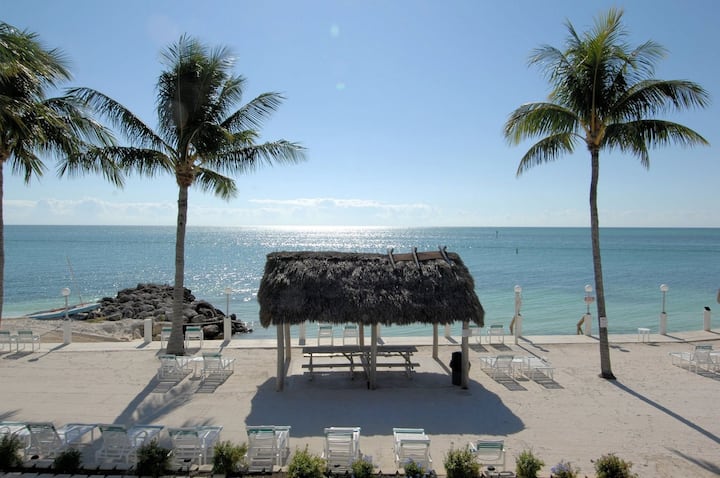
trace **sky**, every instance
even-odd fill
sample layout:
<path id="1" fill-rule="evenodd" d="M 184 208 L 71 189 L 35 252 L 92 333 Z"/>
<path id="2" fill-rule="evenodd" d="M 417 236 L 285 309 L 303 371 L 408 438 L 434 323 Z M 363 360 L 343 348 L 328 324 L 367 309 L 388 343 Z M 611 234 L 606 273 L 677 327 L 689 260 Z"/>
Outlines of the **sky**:
<path id="1" fill-rule="evenodd" d="M 190 190 L 188 226 L 386 226 L 589 227 L 590 156 L 584 146 L 552 163 L 538 166 L 517 177 L 517 163 L 532 143 L 507 144 L 502 128 L 510 113 L 523 103 L 547 100 L 549 86 L 540 69 L 527 65 L 531 52 L 543 44 L 561 48 L 567 36 L 566 20 L 582 33 L 592 27 L 595 18 L 612 7 L 622 8 L 631 46 L 653 39 L 669 52 L 656 66 L 656 79 L 689 79 L 708 90 L 713 101 L 707 109 L 665 113 L 661 118 L 690 127 L 708 139 L 710 146 L 689 149 L 673 146 L 652 150 L 650 170 L 643 169 L 636 157 L 602 151 L 599 184 L 600 227 L 720 227 L 720 99 L 720 54 L 716 35 L 720 4 L 714 0 L 541 1 L 421 0 L 205 0 L 134 0 L 112 1 L 82 0 L 1 0 L 0 21 L 37 33 L 44 46 L 64 52 L 74 79 L 62 85 L 94 88 L 119 101 L 154 129 L 158 125 L 155 104 L 157 79 L 162 69 L 160 53 L 186 33 L 211 46 L 227 46 L 236 57 L 234 72 L 247 78 L 243 104 L 264 92 L 281 92 L 286 100 L 261 129 L 261 141 L 290 140 L 307 147 L 307 160 L 299 164 L 263 167 L 235 178 L 240 193 L 229 202 L 197 189 Z M 175 225 L 177 186 L 170 174 L 151 178 L 130 176 L 121 190 L 96 176 L 57 178 L 56 158 L 48 157 L 44 176 L 27 184 L 6 166 L 4 172 L 4 224 L 75 225 Z"/>

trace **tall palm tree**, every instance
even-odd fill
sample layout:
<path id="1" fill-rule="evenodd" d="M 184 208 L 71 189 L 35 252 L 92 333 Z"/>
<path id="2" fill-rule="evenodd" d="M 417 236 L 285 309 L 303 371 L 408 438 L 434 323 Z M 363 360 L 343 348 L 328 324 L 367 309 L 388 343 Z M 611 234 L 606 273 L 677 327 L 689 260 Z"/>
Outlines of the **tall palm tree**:
<path id="1" fill-rule="evenodd" d="M 96 146 L 89 141 L 106 147 L 114 143 L 111 134 L 88 115 L 82 103 L 70 96 L 47 98 L 46 91 L 55 89 L 60 81 L 71 79 L 63 54 L 58 50 L 44 48 L 35 33 L 19 30 L 8 24 L 0 22 L 0 318 L 2 314 L 4 283 L 4 230 L 2 201 L 4 165 L 9 162 L 13 174 L 22 174 L 27 184 L 33 176 L 42 176 L 46 169 L 42 156 L 56 155 L 60 164 L 59 173 L 71 172 L 78 173 L 88 169 L 102 172 L 113 184 L 122 185 L 122 177 L 111 162 L 77 164 L 72 170 L 66 168 L 66 160 Z"/>
<path id="2" fill-rule="evenodd" d="M 513 145 L 529 138 L 540 138 L 523 156 L 516 171 L 518 176 L 531 167 L 558 159 L 563 154 L 573 152 L 577 143 L 584 143 L 590 153 L 591 164 L 590 207 L 591 236 L 600 343 L 601 378 L 614 379 L 610 361 L 606 310 L 601 259 L 597 196 L 600 150 L 615 150 L 635 156 L 646 169 L 650 165 L 648 148 L 676 143 L 686 146 L 709 143 L 695 131 L 679 124 L 655 118 L 657 114 L 673 109 L 704 107 L 709 103 L 709 96 L 705 90 L 693 82 L 682 80 L 660 80 L 652 78 L 655 62 L 665 54 L 665 49 L 650 40 L 632 49 L 624 40 L 627 34 L 621 22 L 623 10 L 612 9 L 597 18 L 593 29 L 580 36 L 570 23 L 566 22 L 569 34 L 564 50 L 545 45 L 534 51 L 529 63 L 542 68 L 553 87 L 548 102 L 524 104 L 512 112 L 504 127 L 504 135 Z"/>
<path id="3" fill-rule="evenodd" d="M 234 109 L 241 100 L 245 78 L 230 74 L 235 61 L 226 48 L 211 49 L 192 37 L 182 36 L 177 43 L 170 46 L 163 53 L 164 69 L 157 83 L 157 111 L 159 122 L 157 132 L 150 128 L 118 102 L 97 91 L 84 88 L 72 91 L 78 98 L 89 103 L 128 137 L 132 146 L 90 151 L 83 159 L 91 164 L 104 155 L 115 158 L 123 169 L 136 171 L 153 177 L 158 172 L 172 173 L 178 186 L 178 199 L 172 321 L 172 329 L 167 348 L 169 354 L 184 354 L 183 327 L 185 248 L 189 188 L 195 185 L 224 199 L 231 199 L 237 192 L 236 183 L 229 175 L 247 172 L 262 163 L 293 163 L 304 159 L 304 147 L 284 140 L 256 144 L 263 120 L 278 108 L 284 98 L 279 93 L 263 93 L 238 109 Z"/>

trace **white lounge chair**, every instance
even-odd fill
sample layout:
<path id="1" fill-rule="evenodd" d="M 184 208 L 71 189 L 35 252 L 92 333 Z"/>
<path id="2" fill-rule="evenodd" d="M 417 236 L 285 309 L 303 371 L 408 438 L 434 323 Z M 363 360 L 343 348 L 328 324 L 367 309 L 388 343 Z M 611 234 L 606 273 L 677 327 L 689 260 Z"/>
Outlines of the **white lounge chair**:
<path id="1" fill-rule="evenodd" d="M 14 436 L 18 438 L 21 442 L 24 448 L 29 446 L 30 441 L 29 437 L 29 433 L 26 422 L 0 421 L 0 438 L 7 436 Z"/>
<path id="2" fill-rule="evenodd" d="M 17 350 L 19 353 L 21 343 L 24 351 L 26 345 L 30 344 L 34 353 L 36 345 L 39 351 L 40 347 L 40 336 L 35 334 L 30 330 L 18 330 L 16 338 L 15 338 Z"/>
<path id="3" fill-rule="evenodd" d="M 172 327 L 162 327 L 160 333 L 161 349 L 165 349 L 168 341 L 170 337 L 172 331 Z"/>
<path id="4" fill-rule="evenodd" d="M 402 467 L 408 463 L 413 462 L 428 472 L 431 468 L 432 460 L 429 452 L 430 440 L 423 429 L 419 428 L 393 428 L 394 441 L 395 459 L 398 468 Z"/>
<path id="5" fill-rule="evenodd" d="M 83 424 L 73 423 L 57 428 L 50 422 L 28 422 L 26 426 L 29 434 L 28 438 L 29 442 L 24 451 L 26 459 L 36 456 L 40 458 L 51 458 L 71 447 L 76 448 L 90 443 L 83 443 L 83 437 L 87 434 L 92 432 L 97 426 L 93 424 Z"/>
<path id="6" fill-rule="evenodd" d="M 343 329 L 343 346 L 349 343 L 355 345 L 359 345 L 359 339 L 358 324 L 346 324 Z"/>
<path id="7" fill-rule="evenodd" d="M 670 352 L 669 354 L 674 365 L 686 366 L 689 371 L 694 371 L 697 373 L 700 368 L 710 371 L 717 370 L 719 365 L 715 360 L 717 356 L 713 350 L 712 345 L 696 345 L 692 351 L 680 352 Z"/>
<path id="8" fill-rule="evenodd" d="M 334 345 L 334 330 L 332 325 L 328 324 L 318 324 L 318 341 L 317 343 L 319 347 L 323 338 L 330 339 L 330 345 Z"/>
<path id="9" fill-rule="evenodd" d="M 489 326 L 486 332 L 488 344 L 493 344 L 493 338 L 495 337 L 499 338 L 500 343 L 504 343 L 505 334 L 503 324 L 493 324 Z"/>
<path id="10" fill-rule="evenodd" d="M 324 429 L 325 437 L 325 442 L 323 454 L 323 458 L 326 460 L 329 471 L 333 473 L 346 472 L 351 471 L 352 463 L 360 458 L 359 440 L 360 436 L 360 427 L 330 427 Z"/>
<path id="11" fill-rule="evenodd" d="M 0 330 L 0 350 L 4 350 L 6 346 L 11 353 L 12 349 L 12 346 L 15 342 L 15 336 L 11 335 L 10 331 L 4 330 Z"/>
<path id="12" fill-rule="evenodd" d="M 495 379 L 502 374 L 512 377 L 514 376 L 513 364 L 514 356 L 506 354 L 495 356 L 480 357 L 482 368 L 494 379 Z"/>
<path id="13" fill-rule="evenodd" d="M 203 353 L 203 367 L 201 377 L 205 380 L 218 380 L 222 381 L 228 378 L 234 371 L 234 365 L 235 359 L 225 358 L 219 353 L 215 352 L 216 353 Z"/>
<path id="14" fill-rule="evenodd" d="M 192 465 L 204 465 L 212 462 L 213 457 L 214 445 L 218 442 L 222 428 L 221 426 L 196 426 L 198 427 L 168 428 L 168 434 L 172 442 L 172 461 L 174 466 L 179 468 L 188 469 Z"/>
<path id="15" fill-rule="evenodd" d="M 144 445 L 147 444 L 157 436 L 164 427 L 152 425 L 136 425 L 129 428 L 122 425 L 106 425 L 102 424 L 97 426 L 101 431 L 102 441 L 101 447 L 97 450 L 95 458 L 98 465 L 113 465 L 117 464 L 134 465 L 137 461 L 137 450 Z"/>
<path id="16" fill-rule="evenodd" d="M 506 451 L 503 440 L 477 440 L 469 443 L 468 448 L 473 455 L 485 466 L 502 465 L 502 471 L 504 471 L 506 466 Z"/>
<path id="17" fill-rule="evenodd" d="M 199 341 L 199 346 L 201 349 L 203 345 L 204 335 L 203 330 L 201 326 L 187 326 L 185 329 L 185 348 L 189 348 L 191 340 L 195 340 Z"/>
<path id="18" fill-rule="evenodd" d="M 160 363 L 157 374 L 158 380 L 170 380 L 177 381 L 181 380 L 192 371 L 189 358 L 168 354 L 159 355 Z"/>
<path id="19" fill-rule="evenodd" d="M 266 472 L 272 472 L 274 466 L 284 466 L 286 460 L 290 453 L 289 442 L 289 436 L 290 426 L 249 426 L 247 429 L 248 441 L 246 459 L 249 473 Z"/>

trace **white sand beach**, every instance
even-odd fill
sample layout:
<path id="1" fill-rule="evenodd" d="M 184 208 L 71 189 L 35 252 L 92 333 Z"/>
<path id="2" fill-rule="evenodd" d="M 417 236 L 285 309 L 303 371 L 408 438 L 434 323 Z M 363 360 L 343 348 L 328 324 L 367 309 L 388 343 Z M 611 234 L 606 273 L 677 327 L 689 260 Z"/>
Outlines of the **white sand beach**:
<path id="1" fill-rule="evenodd" d="M 580 467 L 582 476 L 594 476 L 592 460 L 610 452 L 634 463 L 633 470 L 642 478 L 679 476 L 716 477 L 720 471 L 720 373 L 694 373 L 672 364 L 668 352 L 690 350 L 695 343 L 708 343 L 720 349 L 720 335 L 716 332 L 696 332 L 667 336 L 650 335 L 650 343 L 637 343 L 637 336 L 611 336 L 611 358 L 616 381 L 599 379 L 599 353 L 596 339 L 589 337 L 523 337 L 516 346 L 510 336 L 503 345 L 479 345 L 472 341 L 470 383 L 467 391 L 451 384 L 449 364 L 452 352 L 459 350 L 458 339 L 441 338 L 439 360 L 432 359 L 430 338 L 385 338 L 386 343 L 410 343 L 420 345 L 413 359 L 420 364 L 410 380 L 402 372 L 380 372 L 377 390 L 368 390 L 361 373 L 352 381 L 347 370 L 320 374 L 310 381 L 302 364 L 306 361 L 300 348 L 294 348 L 284 392 L 275 391 L 276 352 L 274 342 L 241 338 L 224 347 L 222 341 L 205 341 L 201 351 L 222 350 L 223 355 L 236 359 L 235 373 L 215 389 L 190 376 L 175 384 L 156 380 L 160 342 L 145 345 L 142 340 L 107 342 L 44 343 L 39 351 L 1 352 L 0 420 L 102 423 L 149 423 L 171 426 L 208 424 L 223 425 L 222 440 L 246 441 L 245 425 L 291 425 L 291 450 L 308 446 L 311 452 L 322 453 L 324 426 L 361 426 L 361 449 L 385 473 L 394 473 L 392 427 L 423 427 L 430 436 L 434 469 L 442 475 L 444 453 L 478 438 L 503 438 L 508 448 L 508 469 L 514 469 L 515 455 L 529 448 L 546 463 L 541 476 L 550 476 L 550 468 L 563 459 Z M 481 369 L 479 357 L 503 352 L 544 357 L 555 367 L 554 380 L 494 380 Z M 3 320 L 2 329 L 11 328 L 18 323 Z"/>

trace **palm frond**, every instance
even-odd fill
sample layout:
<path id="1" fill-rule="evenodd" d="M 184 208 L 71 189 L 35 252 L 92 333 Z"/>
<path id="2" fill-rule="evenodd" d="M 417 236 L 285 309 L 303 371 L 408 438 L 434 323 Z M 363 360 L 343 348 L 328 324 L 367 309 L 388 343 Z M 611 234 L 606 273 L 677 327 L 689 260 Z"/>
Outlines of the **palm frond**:
<path id="1" fill-rule="evenodd" d="M 557 160 L 563 154 L 572 152 L 574 149 L 574 135 L 571 133 L 560 133 L 545 137 L 533 145 L 522 158 L 517 169 L 516 176 L 519 176 L 532 167 Z"/>
<path id="2" fill-rule="evenodd" d="M 236 196 L 237 192 L 237 187 L 234 180 L 220 174 L 215 171 L 205 168 L 199 168 L 195 176 L 194 184 L 202 190 L 208 192 L 212 192 L 217 196 L 225 200 L 229 200 Z"/>
<path id="3" fill-rule="evenodd" d="M 270 165 L 298 163 L 306 159 L 306 150 L 301 144 L 282 140 L 255 145 L 245 145 L 241 144 L 222 151 L 204 162 L 204 166 L 231 174 L 241 174 L 252 171 L 262 164 Z"/>
<path id="4" fill-rule="evenodd" d="M 649 161 L 642 158 L 647 146 L 653 147 L 659 147 L 677 144 L 683 147 L 691 147 L 697 145 L 709 145 L 708 141 L 698 133 L 691 129 L 677 123 L 659 120 L 646 120 L 617 123 L 607 126 L 605 137 L 605 145 L 612 148 L 616 148 L 624 152 L 629 152 L 640 157 L 645 167 L 649 167 Z"/>
<path id="5" fill-rule="evenodd" d="M 563 106 L 552 103 L 528 103 L 521 106 L 511 113 L 504 127 L 504 135 L 511 144 L 516 144 L 525 139 L 551 134 L 575 132 L 581 125 L 576 115 L 571 111 Z"/>
<path id="6" fill-rule="evenodd" d="M 226 119 L 222 124 L 228 130 L 234 132 L 245 130 L 261 129 L 263 123 L 272 113 L 276 111 L 285 99 L 280 93 L 274 92 L 267 92 L 256 97 Z"/>
<path id="7" fill-rule="evenodd" d="M 695 108 L 703 108 L 710 104 L 709 93 L 696 83 L 685 80 L 664 80 L 648 79 L 637 83 L 628 89 L 618 101 L 614 108 L 613 115 L 618 121 L 633 120 L 645 117 L 649 115 L 655 115 L 673 109 L 677 110 Z"/>

